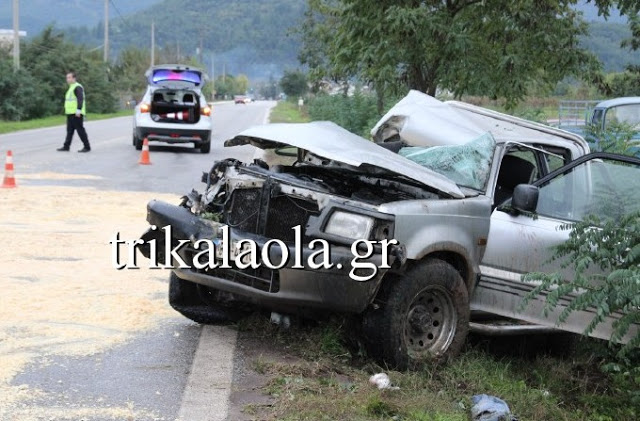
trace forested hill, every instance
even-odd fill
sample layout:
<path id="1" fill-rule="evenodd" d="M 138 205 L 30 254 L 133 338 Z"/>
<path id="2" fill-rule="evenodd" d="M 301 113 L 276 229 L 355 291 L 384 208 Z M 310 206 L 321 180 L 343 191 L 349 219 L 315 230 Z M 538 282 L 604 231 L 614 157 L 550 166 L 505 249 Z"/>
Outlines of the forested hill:
<path id="1" fill-rule="evenodd" d="M 212 52 L 217 74 L 224 69 L 229 73 L 248 73 L 250 77 L 267 77 L 271 74 L 279 75 L 285 67 L 298 67 L 297 57 L 299 42 L 290 29 L 298 26 L 306 7 L 306 0 L 165 0 L 121 19 L 112 19 L 111 45 L 114 52 L 129 44 L 149 49 L 151 21 L 155 21 L 156 42 L 159 47 L 174 49 L 179 48 L 182 56 L 194 56 L 202 39 L 204 63 L 210 68 Z M 102 26 L 92 28 L 72 28 L 66 31 L 73 40 L 97 45 L 101 44 Z"/>
<path id="2" fill-rule="evenodd" d="M 179 47 L 181 56 L 195 56 L 201 38 L 204 52 L 201 58 L 210 70 L 212 59 L 215 63 L 215 73 L 220 74 L 223 70 L 230 74 L 245 73 L 252 79 L 266 79 L 271 75 L 278 77 L 284 69 L 299 67 L 297 57 L 299 42 L 292 29 L 297 27 L 303 16 L 307 0 L 110 0 L 111 54 L 113 59 L 125 46 L 150 47 L 150 29 L 152 19 L 156 24 L 156 41 L 159 48 L 176 52 Z M 34 36 L 48 24 L 55 23 L 56 27 L 65 31 L 72 41 L 98 48 L 103 44 L 103 0 L 20 0 L 21 27 Z M 614 10 L 607 23 L 598 15 L 594 4 L 581 0 L 576 6 L 591 23 L 591 35 L 583 40 L 583 45 L 595 53 L 603 62 L 607 71 L 621 71 L 627 63 L 640 64 L 640 53 L 633 54 L 620 48 L 620 42 L 631 34 L 623 19 Z M 0 27 L 11 28 L 11 1 L 0 2 Z"/>
<path id="3" fill-rule="evenodd" d="M 20 22 L 20 29 L 27 31 L 28 36 L 33 36 L 39 33 L 47 26 L 53 24 L 59 28 L 71 26 L 86 26 L 93 27 L 103 20 L 104 14 L 104 2 L 100 0 L 19 0 Z M 110 0 L 110 15 L 114 20 L 119 14 L 127 15 L 147 8 L 161 0 Z M 2 0 L 0 4 L 0 28 L 7 29 L 12 29 L 12 0 Z"/>

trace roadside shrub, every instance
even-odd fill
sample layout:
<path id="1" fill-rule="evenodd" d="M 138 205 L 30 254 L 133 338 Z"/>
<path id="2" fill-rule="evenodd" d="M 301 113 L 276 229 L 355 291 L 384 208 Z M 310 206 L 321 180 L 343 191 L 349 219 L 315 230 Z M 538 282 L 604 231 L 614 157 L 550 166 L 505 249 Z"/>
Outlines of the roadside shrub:
<path id="1" fill-rule="evenodd" d="M 377 111 L 375 96 L 365 94 L 358 90 L 352 96 L 336 95 L 319 95 L 309 101 L 308 106 L 309 117 L 313 120 L 323 120 L 332 121 L 337 124 L 350 131 L 366 138 L 370 138 L 369 131 L 381 116 Z"/>
<path id="2" fill-rule="evenodd" d="M 308 90 L 308 86 L 307 77 L 305 73 L 299 70 L 293 71 L 286 70 L 284 74 L 279 83 L 284 93 L 289 97 L 293 99 L 300 97 L 306 94 Z"/>
<path id="3" fill-rule="evenodd" d="M 521 118 L 532 121 L 545 124 L 546 122 L 546 116 L 542 108 L 528 108 L 514 112 L 514 115 Z"/>
<path id="4" fill-rule="evenodd" d="M 640 323 L 640 212 L 633 212 L 618 219 L 602 220 L 594 214 L 580 222 L 562 227 L 571 230 L 569 238 L 566 242 L 556 247 L 555 259 L 565 258 L 563 267 L 573 267 L 574 279 L 569 282 L 559 274 L 529 273 L 522 278 L 526 281 L 542 281 L 524 299 L 523 306 L 542 292 L 546 292 L 545 313 L 556 306 L 562 297 L 575 292 L 582 292 L 560 313 L 559 322 L 565 321 L 572 312 L 596 308 L 596 314 L 583 333 L 587 335 L 608 317 L 618 312 L 624 314 L 613 323 L 613 332 L 609 342 L 609 350 L 596 355 L 601 371 L 609 377 L 616 392 L 631 404 L 630 408 L 640 408 L 640 332 L 632 336 L 627 344 L 619 346 L 616 342 L 628 334 L 631 323 Z M 601 269 L 608 274 L 593 274 L 592 268 Z M 602 411 L 609 412 L 606 404 Z"/>
<path id="5" fill-rule="evenodd" d="M 559 300 L 571 293 L 581 292 L 561 313 L 558 322 L 564 322 L 573 311 L 595 308 L 596 314 L 583 333 L 588 335 L 609 316 L 617 312 L 624 314 L 614 322 L 610 343 L 616 343 L 627 334 L 631 325 L 640 322 L 640 214 L 636 205 L 638 194 L 620 198 L 608 191 L 597 191 L 601 195 L 610 199 L 602 201 L 607 207 L 603 215 L 618 215 L 614 218 L 601 218 L 596 210 L 581 221 L 571 224 L 563 225 L 561 229 L 571 231 L 567 241 L 555 247 L 552 260 L 563 260 L 562 268 L 573 268 L 573 280 L 568 280 L 558 273 L 530 273 L 523 276 L 523 281 L 542 281 L 523 299 L 522 308 L 541 293 L 546 292 L 545 314 L 558 304 Z M 598 149 L 606 152 L 632 155 L 638 151 L 639 141 L 632 139 L 636 132 L 633 127 L 623 124 L 612 124 L 604 130 L 595 126 L 587 126 L 587 136 L 592 142 L 598 139 Z M 640 331 L 626 345 L 620 348 L 619 357 L 623 357 L 640 344 Z"/>
<path id="6" fill-rule="evenodd" d="M 605 92 L 611 97 L 635 96 L 640 95 L 640 67 L 636 66 L 629 66 L 624 72 L 608 74 L 606 80 L 606 85 L 610 92 Z"/>
<path id="7" fill-rule="evenodd" d="M 525 281 L 542 281 L 525 298 L 525 304 L 542 292 L 547 292 L 545 307 L 545 313 L 557 306 L 560 299 L 570 293 L 582 291 L 580 295 L 573 299 L 560 315 L 559 322 L 564 322 L 572 312 L 595 307 L 597 312 L 584 333 L 589 334 L 607 317 L 616 312 L 624 312 L 623 316 L 614 322 L 611 341 L 617 341 L 626 335 L 632 323 L 640 323 L 640 212 L 633 212 L 615 220 L 603 220 L 596 215 L 591 215 L 577 223 L 563 226 L 562 229 L 571 230 L 568 241 L 556 247 L 554 260 L 564 259 L 563 267 L 573 267 L 574 280 L 567 281 L 558 273 L 531 273 L 524 276 Z M 640 334 L 636 334 L 622 349 L 622 355 L 640 344 Z M 591 268 L 599 268 L 609 274 L 592 273 Z"/>
<path id="8" fill-rule="evenodd" d="M 0 57 L 0 86 L 0 95 L 3 99 L 0 103 L 0 119 L 15 121 L 36 118 L 44 115 L 44 110 L 41 104 L 47 100 L 41 90 L 37 89 L 37 81 L 29 71 L 22 69 L 14 72 L 12 58 L 3 53 Z"/>
<path id="9" fill-rule="evenodd" d="M 605 152 L 629 155 L 634 155 L 640 151 L 640 141 L 634 138 L 639 131 L 630 125 L 623 123 L 611 123 L 604 129 L 595 125 L 588 125 L 586 128 L 586 135 L 588 142 L 597 143 L 596 150 Z"/>
<path id="10" fill-rule="evenodd" d="M 54 31 L 52 27 L 48 27 L 42 33 L 25 43 L 22 48 L 21 69 L 14 72 L 11 57 L 5 52 L 0 53 L 0 93 L 3 99 L 0 109 L 0 118 L 7 120 L 25 120 L 63 113 L 64 96 L 68 86 L 65 80 L 66 72 L 77 71 L 79 82 L 85 87 L 87 94 L 87 111 L 91 113 L 106 113 L 115 111 L 117 107 L 114 85 L 109 81 L 107 64 L 103 63 L 99 52 L 91 52 L 86 47 L 71 44 L 64 39 L 63 35 Z M 69 68 L 70 62 L 74 68 Z"/>

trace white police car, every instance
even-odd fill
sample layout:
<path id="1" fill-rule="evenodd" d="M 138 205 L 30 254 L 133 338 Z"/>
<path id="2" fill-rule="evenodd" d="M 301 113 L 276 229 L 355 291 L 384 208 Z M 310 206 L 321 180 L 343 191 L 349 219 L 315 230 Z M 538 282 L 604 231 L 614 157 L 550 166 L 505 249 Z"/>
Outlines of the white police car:
<path id="1" fill-rule="evenodd" d="M 136 105 L 135 110 L 133 133 L 133 144 L 138 150 L 142 148 L 143 141 L 145 137 L 149 142 L 163 142 L 171 144 L 182 144 L 191 143 L 203 153 L 210 153 L 212 126 L 212 111 L 201 90 L 208 77 L 202 70 L 188 66 L 178 65 L 159 65 L 151 68 L 145 74 L 148 81 L 148 87 L 140 103 Z"/>

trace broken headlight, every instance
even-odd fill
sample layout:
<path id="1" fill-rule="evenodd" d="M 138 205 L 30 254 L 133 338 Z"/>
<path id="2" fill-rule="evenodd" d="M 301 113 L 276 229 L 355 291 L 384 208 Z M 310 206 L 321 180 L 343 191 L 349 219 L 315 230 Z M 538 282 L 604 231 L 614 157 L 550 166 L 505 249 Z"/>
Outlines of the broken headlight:
<path id="1" fill-rule="evenodd" d="M 374 220 L 372 217 L 341 211 L 334 211 L 331 215 L 324 229 L 325 233 L 355 240 L 362 239 L 369 239 L 372 228 L 374 224 Z"/>

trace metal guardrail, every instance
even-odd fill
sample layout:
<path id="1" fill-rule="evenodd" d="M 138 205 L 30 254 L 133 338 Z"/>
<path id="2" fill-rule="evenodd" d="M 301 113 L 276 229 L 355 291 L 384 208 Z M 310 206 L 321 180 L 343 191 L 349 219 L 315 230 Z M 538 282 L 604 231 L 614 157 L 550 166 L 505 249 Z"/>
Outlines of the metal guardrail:
<path id="1" fill-rule="evenodd" d="M 579 126 L 586 125 L 591 114 L 596 105 L 602 101 L 598 100 L 564 100 L 559 102 L 559 119 L 558 124 L 560 127 L 565 126 Z"/>

